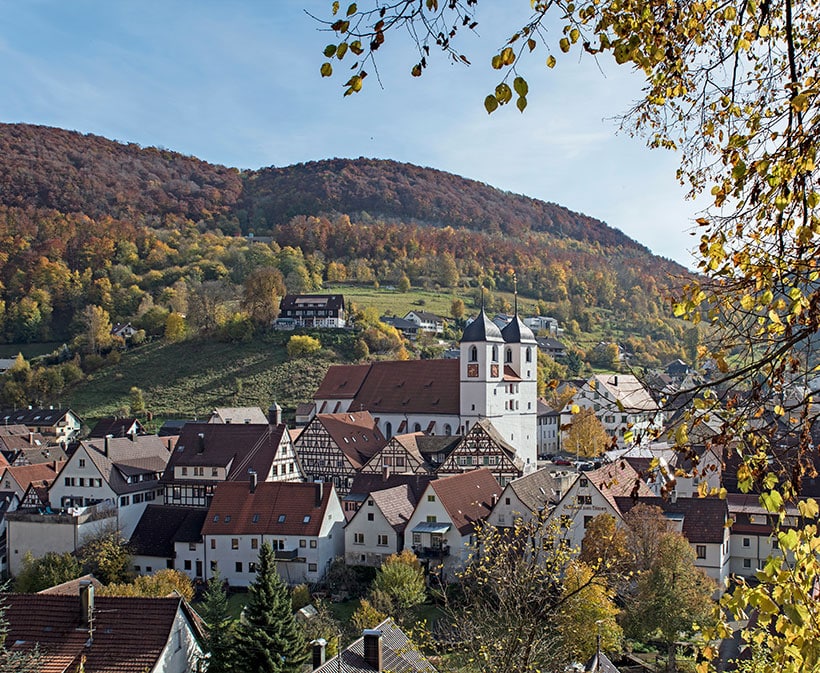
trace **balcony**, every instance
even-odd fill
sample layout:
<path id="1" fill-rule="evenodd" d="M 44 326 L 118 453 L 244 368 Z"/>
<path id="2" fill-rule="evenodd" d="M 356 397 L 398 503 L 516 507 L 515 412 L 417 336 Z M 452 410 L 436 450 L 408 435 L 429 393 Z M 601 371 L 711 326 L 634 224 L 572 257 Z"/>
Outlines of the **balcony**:
<path id="1" fill-rule="evenodd" d="M 419 545 L 415 545 L 411 548 L 418 559 L 437 559 L 444 558 L 450 555 L 450 546 L 445 544 L 438 547 L 426 547 Z"/>
<path id="2" fill-rule="evenodd" d="M 292 561 L 296 559 L 298 555 L 298 549 L 286 550 L 278 549 L 280 550 L 274 550 L 274 557 L 276 561 Z"/>

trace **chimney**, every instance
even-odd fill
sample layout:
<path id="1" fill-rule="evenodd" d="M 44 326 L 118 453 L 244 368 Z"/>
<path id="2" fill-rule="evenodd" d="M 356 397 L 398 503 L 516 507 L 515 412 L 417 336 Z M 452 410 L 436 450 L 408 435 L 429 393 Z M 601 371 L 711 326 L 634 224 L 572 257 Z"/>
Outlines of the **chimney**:
<path id="1" fill-rule="evenodd" d="M 614 377 L 614 385 L 617 386 L 618 384 L 618 377 L 616 374 Z"/>
<path id="2" fill-rule="evenodd" d="M 107 456 L 109 455 L 110 444 L 110 440 L 112 436 L 109 434 L 104 437 L 104 455 Z"/>
<path id="3" fill-rule="evenodd" d="M 197 453 L 200 454 L 204 453 L 205 447 L 205 434 L 201 431 L 198 435 L 198 446 Z"/>
<path id="4" fill-rule="evenodd" d="M 34 443 L 34 433 L 33 431 L 29 431 L 28 436 L 28 443 L 31 445 L 35 444 Z"/>
<path id="5" fill-rule="evenodd" d="M 279 426 L 282 422 L 282 410 L 281 406 L 274 402 L 270 406 L 268 412 L 268 416 L 269 424 L 273 426 Z"/>
<path id="6" fill-rule="evenodd" d="M 323 481 L 315 481 L 316 493 L 316 507 L 321 507 L 323 499 Z"/>
<path id="7" fill-rule="evenodd" d="M 249 489 L 251 494 L 255 493 L 257 485 L 257 472 L 251 469 L 249 472 L 249 481 L 250 485 Z"/>
<path id="8" fill-rule="evenodd" d="M 168 438 L 167 443 L 167 447 L 169 452 L 171 452 L 173 449 L 172 443 L 173 445 L 173 443 L 171 438 Z"/>
<path id="9" fill-rule="evenodd" d="M 79 584 L 79 591 L 81 615 L 81 627 L 91 629 L 93 625 L 94 599 L 94 586 L 90 580 L 81 580 Z"/>
<path id="10" fill-rule="evenodd" d="M 312 650 L 312 671 L 325 664 L 327 640 L 320 638 L 311 642 Z"/>
<path id="11" fill-rule="evenodd" d="M 367 629 L 363 631 L 363 658 L 368 665 L 380 673 L 383 669 L 383 663 L 381 631 L 374 629 Z"/>

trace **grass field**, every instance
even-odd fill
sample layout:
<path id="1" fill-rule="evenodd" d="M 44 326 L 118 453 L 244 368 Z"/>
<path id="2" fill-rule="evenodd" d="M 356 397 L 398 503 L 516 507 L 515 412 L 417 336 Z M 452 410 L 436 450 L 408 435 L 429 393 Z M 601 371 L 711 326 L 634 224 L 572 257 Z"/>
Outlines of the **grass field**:
<path id="1" fill-rule="evenodd" d="M 163 418 L 201 418 L 209 416 L 213 408 L 219 406 L 260 406 L 265 410 L 275 400 L 291 415 L 298 402 L 310 399 L 333 359 L 330 355 L 289 361 L 284 345 L 287 336 L 282 335 L 277 344 L 259 340 L 236 344 L 202 340 L 193 340 L 177 343 L 155 342 L 138 347 L 124 354 L 120 362 L 99 370 L 65 396 L 63 402 L 69 406 L 89 424 L 100 418 L 129 408 L 129 392 L 133 385 L 143 390 L 146 407 L 155 419 L 154 426 Z"/>

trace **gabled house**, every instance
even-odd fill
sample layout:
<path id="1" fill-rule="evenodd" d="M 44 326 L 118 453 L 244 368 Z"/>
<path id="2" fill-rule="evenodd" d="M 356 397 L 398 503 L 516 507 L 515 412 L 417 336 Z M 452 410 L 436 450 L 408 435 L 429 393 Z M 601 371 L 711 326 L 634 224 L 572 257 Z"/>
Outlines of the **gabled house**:
<path id="1" fill-rule="evenodd" d="M 733 522 L 729 530 L 729 572 L 734 575 L 753 579 L 758 570 L 763 568 L 767 558 L 777 550 L 773 533 L 778 515 L 771 513 L 761 506 L 758 494 L 739 494 L 729 493 L 726 498 L 730 518 Z M 795 506 L 787 506 L 786 515 L 785 526 L 796 523 L 799 514 Z"/>
<path id="2" fill-rule="evenodd" d="M 28 594 L 4 594 L 0 598 L 6 607 L 7 630 L 5 644 L 11 652 L 26 652 L 38 648 L 43 658 L 39 670 L 50 673 L 184 673 L 197 670 L 204 657 L 202 646 L 203 634 L 199 619 L 182 598 L 95 597 L 91 582 L 80 583 L 79 596 L 50 593 Z"/>
<path id="3" fill-rule="evenodd" d="M 226 407 L 224 408 L 217 408 L 213 410 L 208 421 L 209 423 L 230 424 L 269 424 L 269 419 L 260 407 Z M 278 424 L 280 420 L 273 424 Z"/>
<path id="4" fill-rule="evenodd" d="M 539 398 L 537 401 L 537 451 L 539 459 L 543 459 L 548 455 L 556 455 L 560 450 L 560 438 L 561 434 L 560 425 L 560 411 L 553 408 L 547 404 L 545 400 Z"/>
<path id="5" fill-rule="evenodd" d="M 24 425 L 31 431 L 45 436 L 48 440 L 67 445 L 79 436 L 82 426 L 82 421 L 71 409 L 38 408 L 28 408 L 26 409 L 0 411 L 0 425 L 13 425 L 17 424 Z"/>
<path id="6" fill-rule="evenodd" d="M 13 465 L 23 453 L 31 453 L 36 455 L 38 453 L 50 455 L 53 448 L 42 434 L 30 430 L 24 425 L 15 424 L 6 426 L 0 426 L 0 453 L 5 461 Z M 57 458 L 47 458 L 43 460 L 33 460 L 29 462 L 46 462 Z M 25 460 L 18 464 L 26 464 Z"/>
<path id="7" fill-rule="evenodd" d="M 433 474 L 395 474 L 384 472 L 380 474 L 359 472 L 354 478 L 350 491 L 341 499 L 346 518 L 349 521 L 367 499 L 370 494 L 377 491 L 385 490 L 399 486 L 406 486 L 410 489 L 412 501 L 417 502 L 430 482 L 438 478 Z"/>
<path id="8" fill-rule="evenodd" d="M 345 328 L 345 304 L 343 294 L 288 294 L 283 297 L 280 303 L 279 320 L 293 320 L 297 326 L 304 327 L 329 328 Z"/>
<path id="9" fill-rule="evenodd" d="M 421 453 L 419 443 L 424 441 L 425 435 L 421 433 L 406 434 L 396 435 L 389 440 L 380 451 L 372 456 L 361 468 L 361 473 L 390 474 L 429 474 L 435 471 L 435 467 L 429 463 L 425 455 Z M 459 438 L 453 438 L 453 444 L 457 442 Z"/>
<path id="10" fill-rule="evenodd" d="M 202 529 L 204 548 L 204 566 L 209 574 L 218 568 L 221 576 L 233 586 L 246 586 L 254 580 L 260 547 L 265 541 L 272 545 L 280 575 L 287 584 L 315 583 L 321 580 L 332 560 L 344 552 L 344 517 L 339 499 L 332 485 L 323 483 L 259 482 L 252 476 L 247 482 L 223 482 L 217 486 Z"/>
<path id="11" fill-rule="evenodd" d="M 65 463 L 58 462 L 48 462 L 35 464 L 15 466 L 7 466 L 0 471 L 0 490 L 14 492 L 21 501 L 33 482 L 34 483 L 51 485 L 56 478 L 58 473 Z"/>
<path id="12" fill-rule="evenodd" d="M 325 642 L 321 640 L 313 642 L 312 669 L 313 673 L 338 673 L 342 671 L 348 673 L 436 673 L 436 670 L 391 618 L 387 618 L 373 629 L 364 630 L 362 637 L 356 640 L 331 659 L 325 660 Z"/>
<path id="13" fill-rule="evenodd" d="M 663 413 L 651 394 L 635 376 L 627 374 L 595 374 L 582 385 L 561 413 L 561 427 L 568 427 L 572 420 L 572 406 L 591 408 L 609 436 L 617 438 L 618 447 L 623 448 L 634 443 L 642 443 L 660 433 L 664 424 Z M 632 433 L 628 442 L 628 432 Z"/>
<path id="14" fill-rule="evenodd" d="M 435 314 L 427 311 L 418 311 L 414 310 L 409 312 L 404 316 L 404 320 L 415 324 L 419 331 L 429 332 L 435 334 L 442 334 L 444 330 L 444 320 Z"/>
<path id="15" fill-rule="evenodd" d="M 670 522 L 670 528 L 684 535 L 695 553 L 695 564 L 722 587 L 724 580 L 728 577 L 730 565 L 730 547 L 729 512 L 726 500 L 715 497 L 699 498 L 674 498 L 641 497 L 637 499 L 629 497 L 616 497 L 615 502 L 620 512 L 624 515 L 639 502 L 648 505 L 659 507 Z"/>
<path id="16" fill-rule="evenodd" d="M 125 437 L 131 435 L 138 435 L 146 434 L 145 429 L 137 417 L 107 417 L 99 420 L 89 433 L 88 438 L 94 438 L 101 439 L 107 436 L 114 437 Z"/>
<path id="17" fill-rule="evenodd" d="M 208 511 L 202 508 L 191 508 L 153 504 L 149 504 L 143 513 L 130 539 L 130 547 L 133 557 L 133 571 L 137 574 L 148 574 L 164 568 L 170 568 L 184 572 L 193 580 L 206 580 L 203 564 L 204 554 L 204 545 L 202 539 L 202 528 Z"/>
<path id="18" fill-rule="evenodd" d="M 404 534 L 405 528 L 418 502 L 408 484 L 369 493 L 356 512 L 345 527 L 345 560 L 348 565 L 365 565 L 379 567 L 389 555 L 402 551 L 404 544 Z"/>
<path id="19" fill-rule="evenodd" d="M 502 486 L 523 475 L 526 467 L 511 445 L 506 442 L 489 419 L 480 419 L 475 423 L 438 468 L 435 472 L 440 476 L 457 474 L 480 467 L 487 468 Z"/>
<path id="20" fill-rule="evenodd" d="M 562 341 L 552 337 L 537 337 L 536 340 L 539 350 L 553 358 L 560 358 L 566 355 L 566 347 Z"/>
<path id="21" fill-rule="evenodd" d="M 107 502 L 116 512 L 119 527 L 125 537 L 130 537 L 147 504 L 161 498 L 162 492 L 160 481 L 169 459 L 169 447 L 164 440 L 154 435 L 131 435 L 125 438 L 113 438 L 91 439 L 82 441 L 49 488 L 49 498 L 53 509 L 80 508 Z"/>
<path id="22" fill-rule="evenodd" d="M 310 481 L 332 482 L 340 496 L 347 494 L 356 474 L 385 444 L 385 440 L 372 416 L 366 411 L 332 414 L 317 414 L 302 431 L 294 443 L 294 447 L 306 478 Z"/>
<path id="23" fill-rule="evenodd" d="M 404 546 L 413 550 L 417 557 L 432 571 L 440 572 L 445 579 L 464 566 L 470 552 L 469 545 L 473 542 L 476 527 L 487 518 L 502 491 L 501 487 L 488 469 L 479 467 L 461 474 L 444 477 L 431 482 L 426 488 L 405 528 Z"/>
<path id="24" fill-rule="evenodd" d="M 162 482 L 164 493 L 163 504 L 181 506 L 208 507 L 217 484 L 226 481 L 247 482 L 250 473 L 255 473 L 260 481 L 301 481 L 303 475 L 285 424 L 250 424 L 188 423 L 183 426 L 169 460 Z"/>
<path id="25" fill-rule="evenodd" d="M 554 471 L 544 468 L 509 482 L 505 487 L 487 520 L 492 525 L 499 527 L 513 527 L 518 520 L 526 521 L 536 514 L 547 513 L 554 508 L 578 477 L 578 473 L 569 471 Z"/>
<path id="26" fill-rule="evenodd" d="M 118 322 L 113 325 L 110 332 L 112 336 L 118 337 L 124 340 L 130 339 L 138 331 L 130 322 L 124 323 L 120 323 Z"/>
<path id="27" fill-rule="evenodd" d="M 403 336 L 413 339 L 416 337 L 420 329 L 418 323 L 400 317 L 384 315 L 380 317 L 380 321 L 395 328 L 397 330 L 402 333 Z"/>
<path id="28" fill-rule="evenodd" d="M 616 501 L 616 497 L 652 497 L 653 493 L 627 461 L 620 460 L 605 465 L 599 469 L 581 473 L 559 501 L 549 516 L 548 521 L 557 521 L 565 531 L 564 538 L 572 548 L 580 548 L 587 527 L 593 518 L 601 514 L 608 514 L 614 517 L 617 521 L 622 522 L 622 514 Z"/>

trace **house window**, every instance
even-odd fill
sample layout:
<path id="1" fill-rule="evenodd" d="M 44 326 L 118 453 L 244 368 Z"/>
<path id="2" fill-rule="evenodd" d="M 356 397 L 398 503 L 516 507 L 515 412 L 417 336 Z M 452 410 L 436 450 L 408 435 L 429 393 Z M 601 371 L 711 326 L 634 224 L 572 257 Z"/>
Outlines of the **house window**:
<path id="1" fill-rule="evenodd" d="M 588 527 L 591 522 L 593 518 L 592 516 L 584 516 L 584 521 L 583 525 L 585 529 Z"/>
<path id="2" fill-rule="evenodd" d="M 124 496 L 120 497 L 120 506 L 126 506 L 130 504 L 130 496 Z"/>
<path id="3" fill-rule="evenodd" d="M 314 549 L 317 548 L 317 541 L 315 540 L 311 540 L 310 543 L 310 548 Z"/>
<path id="4" fill-rule="evenodd" d="M 430 502 L 435 502 L 435 495 L 431 494 L 427 496 L 427 501 Z"/>
<path id="5" fill-rule="evenodd" d="M 584 488 L 588 486 L 588 479 L 584 477 L 583 477 L 579 479 L 579 487 Z"/>
<path id="6" fill-rule="evenodd" d="M 196 551 L 197 546 L 195 542 L 190 542 L 189 545 L 189 551 Z"/>
<path id="7" fill-rule="evenodd" d="M 742 543 L 743 547 L 750 547 L 750 538 L 745 537 L 742 539 Z"/>
<path id="8" fill-rule="evenodd" d="M 309 563 L 308 566 L 308 571 L 311 572 L 317 572 L 317 564 L 315 563 Z"/>
<path id="9" fill-rule="evenodd" d="M 216 572 L 218 568 L 218 564 L 217 561 L 213 560 L 210 563 L 210 568 L 212 572 Z"/>
<path id="10" fill-rule="evenodd" d="M 192 569 L 192 563 L 190 559 L 186 559 L 184 562 L 184 570 L 189 571 Z"/>
<path id="11" fill-rule="evenodd" d="M 469 354 L 469 361 L 472 362 L 477 362 L 478 360 L 478 350 L 476 346 L 472 346 L 470 349 Z"/>
<path id="12" fill-rule="evenodd" d="M 252 538 L 251 541 L 251 549 L 253 550 L 257 550 L 258 548 L 258 539 L 254 538 Z"/>
<path id="13" fill-rule="evenodd" d="M 218 468 L 214 467 L 213 467 L 211 472 L 211 476 L 214 477 L 218 477 Z"/>
<path id="14" fill-rule="evenodd" d="M 306 540 L 304 539 L 300 539 L 299 542 L 299 547 L 301 548 L 305 548 L 306 546 Z"/>
<path id="15" fill-rule="evenodd" d="M 414 432 L 421 432 L 421 424 L 419 423 L 414 423 Z"/>
<path id="16" fill-rule="evenodd" d="M 413 545 L 420 545 L 421 543 L 421 534 L 419 533 L 413 533 Z"/>
<path id="17" fill-rule="evenodd" d="M 368 512 L 367 515 L 367 520 L 370 521 L 374 521 L 374 515 L 372 512 Z"/>
<path id="18" fill-rule="evenodd" d="M 505 352 L 505 363 L 512 363 L 513 359 L 512 354 L 512 349 L 508 348 L 507 348 Z"/>
<path id="19" fill-rule="evenodd" d="M 256 562 L 249 562 L 248 567 L 248 572 L 250 573 L 254 573 L 256 572 L 257 568 Z"/>
<path id="20" fill-rule="evenodd" d="M 590 495 L 579 495 L 578 500 L 579 504 L 584 505 L 592 505 L 592 496 Z"/>
<path id="21" fill-rule="evenodd" d="M 508 507 L 511 503 L 511 499 L 508 497 L 506 497 L 505 500 L 505 505 L 508 505 Z"/>
<path id="22" fill-rule="evenodd" d="M 354 544 L 364 544 L 364 534 L 361 532 L 358 532 L 354 533 Z"/>
<path id="23" fill-rule="evenodd" d="M 751 559 L 747 558 L 745 559 L 743 559 L 743 567 L 749 569 L 747 568 L 751 568 Z"/>
<path id="24" fill-rule="evenodd" d="M 238 573 L 242 573 L 242 562 L 236 562 L 235 565 L 235 571 Z"/>
<path id="25" fill-rule="evenodd" d="M 706 545 L 696 545 L 696 557 L 699 559 L 705 559 L 706 557 Z"/>
<path id="26" fill-rule="evenodd" d="M 141 570 L 141 566 L 137 565 L 134 565 L 134 568 L 135 572 L 139 573 Z"/>
<path id="27" fill-rule="evenodd" d="M 492 349 L 492 362 L 498 362 L 498 350 L 497 346 L 493 346 Z"/>
<path id="28" fill-rule="evenodd" d="M 286 515 L 284 514 L 280 514 L 278 518 L 278 523 L 284 523 L 286 518 Z"/>
<path id="29" fill-rule="evenodd" d="M 182 468 L 181 466 L 181 475 L 183 476 L 187 476 L 188 472 L 188 471 L 187 467 L 183 466 Z"/>
<path id="30" fill-rule="evenodd" d="M 450 424 L 445 424 L 444 427 L 444 432 L 445 436 L 451 436 L 452 434 L 452 428 Z"/>
<path id="31" fill-rule="evenodd" d="M 86 464 L 86 462 L 84 458 L 80 458 L 78 461 L 78 464 L 80 468 L 84 468 Z"/>
<path id="32" fill-rule="evenodd" d="M 210 548 L 213 549 L 211 550 L 216 549 L 216 540 L 215 538 L 211 538 L 210 543 Z"/>
<path id="33" fill-rule="evenodd" d="M 388 537 L 387 535 L 379 534 L 377 540 L 377 544 L 380 546 L 387 546 L 388 544 Z"/>
<path id="34" fill-rule="evenodd" d="M 437 521 L 436 515 L 427 515 L 426 518 L 426 522 L 431 523 L 436 523 Z"/>
<path id="35" fill-rule="evenodd" d="M 238 550 L 239 548 L 239 539 L 237 538 L 232 538 L 231 541 L 231 549 L 234 550 Z"/>

